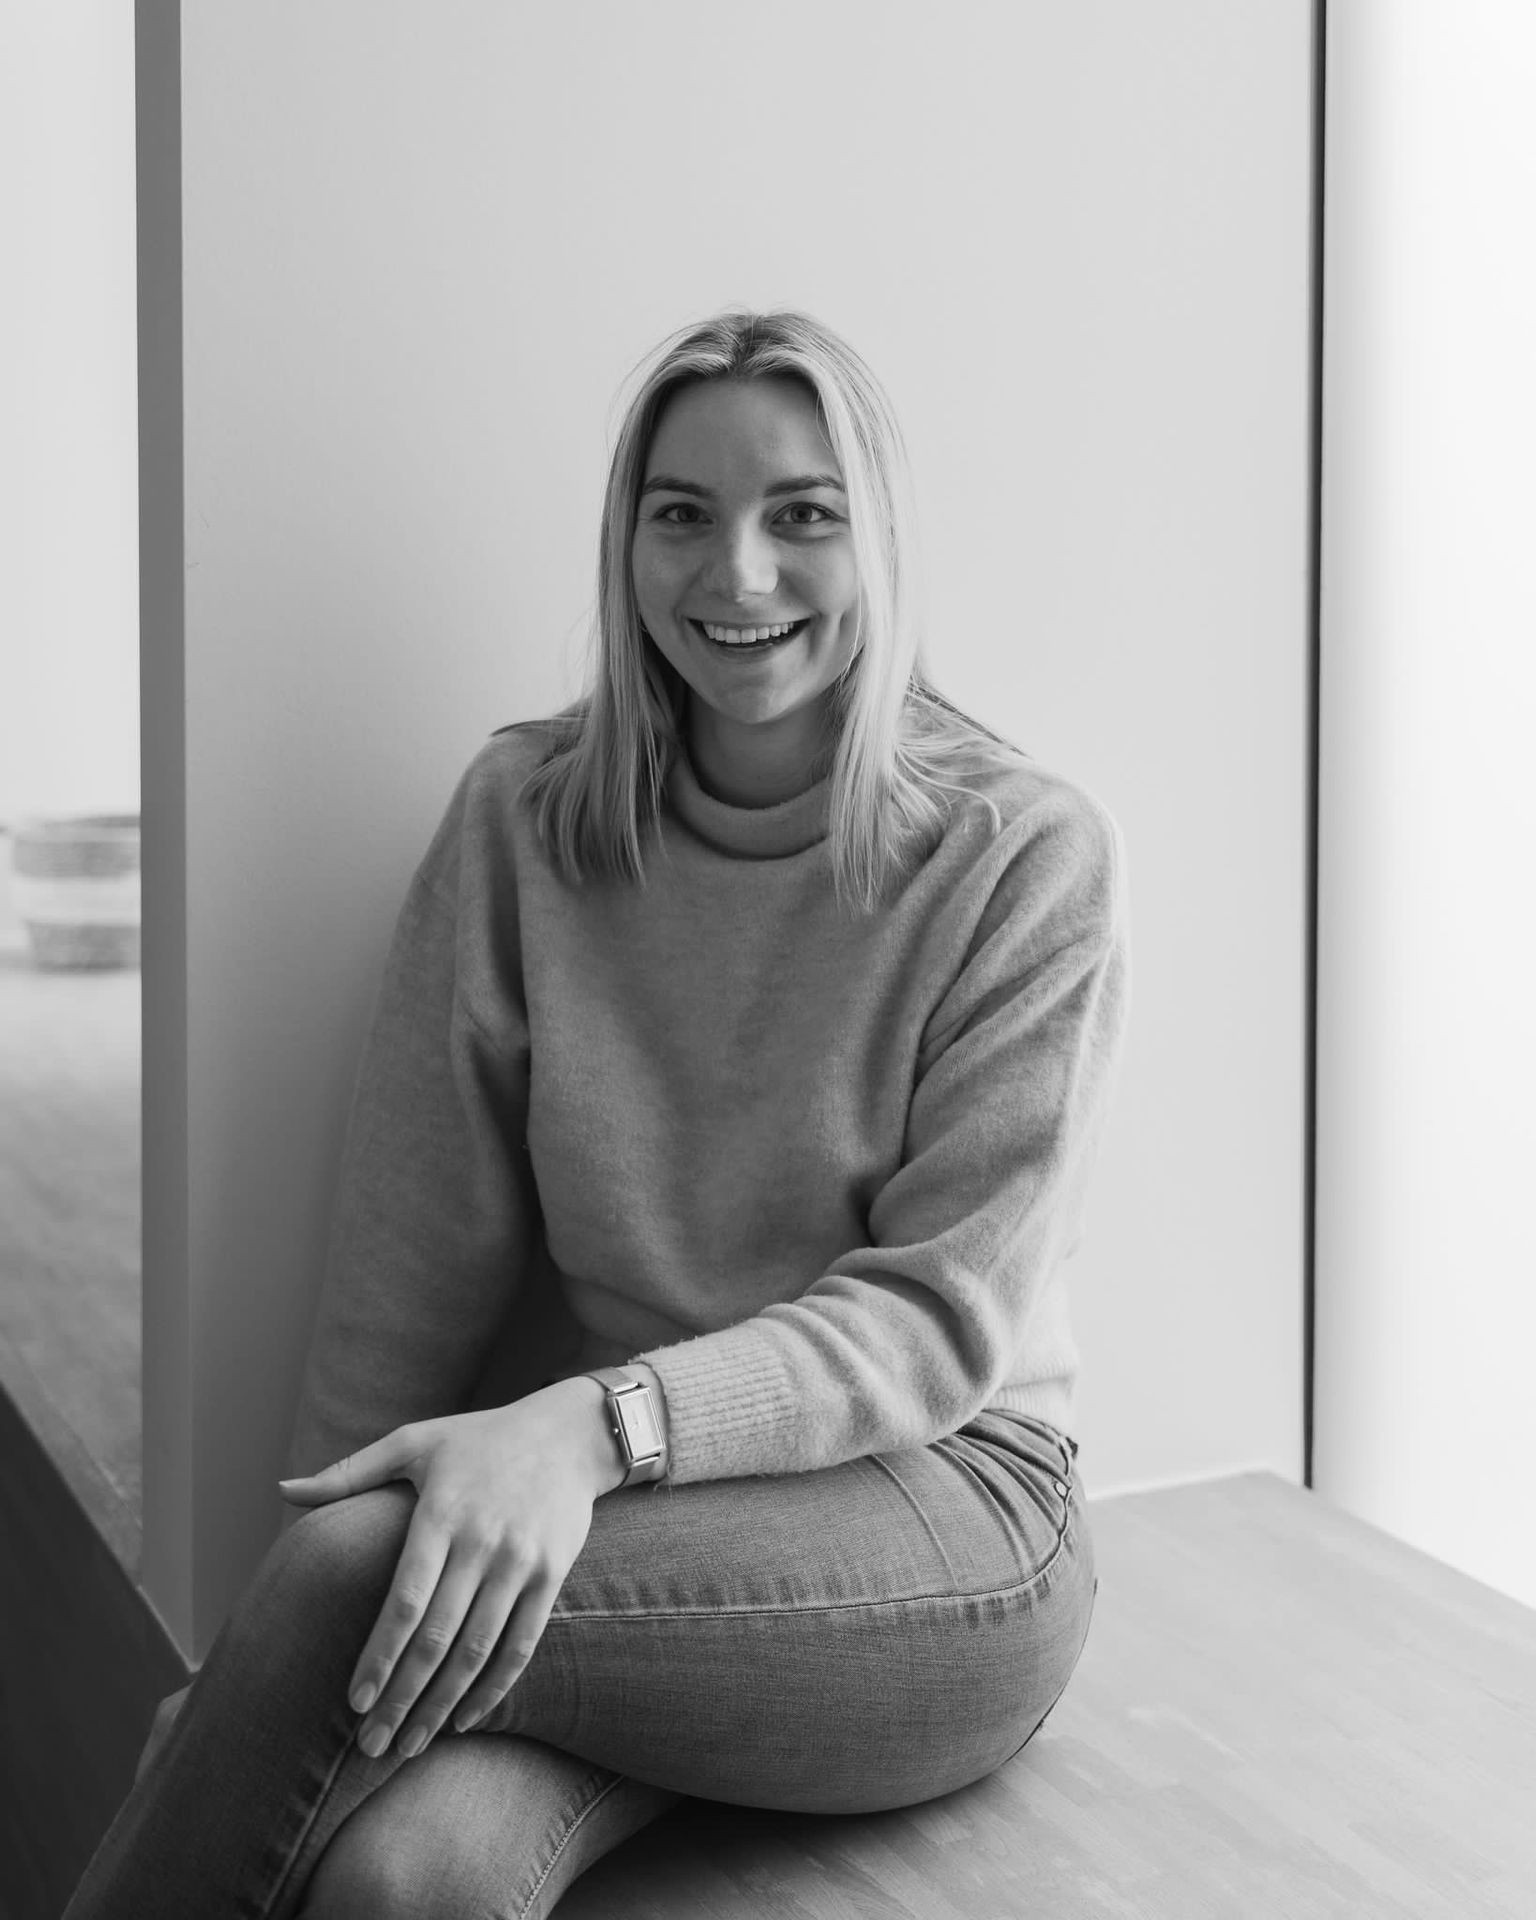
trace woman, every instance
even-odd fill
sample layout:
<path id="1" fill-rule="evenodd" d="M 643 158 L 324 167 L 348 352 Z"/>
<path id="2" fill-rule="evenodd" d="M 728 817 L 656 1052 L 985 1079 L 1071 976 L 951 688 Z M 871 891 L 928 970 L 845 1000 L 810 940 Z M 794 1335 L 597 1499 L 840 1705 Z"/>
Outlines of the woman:
<path id="1" fill-rule="evenodd" d="M 918 662 L 901 439 L 881 390 L 849 347 L 804 315 L 728 313 L 666 341 L 643 375 L 615 448 L 602 523 L 597 666 L 589 697 L 555 721 L 504 728 L 475 756 L 415 877 L 399 921 L 355 1098 L 329 1265 L 285 1498 L 307 1511 L 272 1549 L 87 1873 L 70 1915 L 543 1915 L 582 1867 L 682 1795 L 827 1813 L 908 1805 L 982 1777 L 1026 1743 L 1065 1686 L 1084 1640 L 1096 1582 L 1069 1426 L 1076 1364 L 1061 1281 L 1122 1027 L 1125 952 L 1116 831 L 1100 807 L 943 703 Z"/>

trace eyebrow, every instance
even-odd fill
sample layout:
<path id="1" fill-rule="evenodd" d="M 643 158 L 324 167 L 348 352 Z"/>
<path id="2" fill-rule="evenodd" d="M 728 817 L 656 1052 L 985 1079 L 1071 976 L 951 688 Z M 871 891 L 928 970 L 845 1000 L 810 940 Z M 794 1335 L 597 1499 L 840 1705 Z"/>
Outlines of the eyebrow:
<path id="1" fill-rule="evenodd" d="M 804 474 L 773 483 L 765 489 L 766 495 L 775 496 L 822 488 L 844 491 L 842 480 L 833 474 Z M 664 491 L 674 491 L 710 500 L 714 497 L 711 490 L 697 483 L 677 477 L 663 474 L 654 476 L 645 482 L 641 489 L 641 495 Z"/>

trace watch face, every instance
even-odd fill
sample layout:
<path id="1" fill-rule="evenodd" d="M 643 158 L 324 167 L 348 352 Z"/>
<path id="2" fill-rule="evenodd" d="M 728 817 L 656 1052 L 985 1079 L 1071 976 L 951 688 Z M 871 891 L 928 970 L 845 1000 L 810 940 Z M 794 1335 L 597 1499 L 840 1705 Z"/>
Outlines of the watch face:
<path id="1" fill-rule="evenodd" d="M 637 1460 L 659 1455 L 662 1445 L 661 1434 L 655 1416 L 650 1391 L 621 1394 L 615 1403 L 631 1459 Z"/>

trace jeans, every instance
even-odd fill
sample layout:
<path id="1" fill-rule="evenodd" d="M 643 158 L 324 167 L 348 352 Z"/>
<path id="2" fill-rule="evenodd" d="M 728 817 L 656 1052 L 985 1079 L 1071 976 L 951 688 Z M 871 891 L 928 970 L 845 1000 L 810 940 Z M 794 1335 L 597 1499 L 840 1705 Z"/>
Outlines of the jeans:
<path id="1" fill-rule="evenodd" d="M 276 1541 L 86 1871 L 65 1920 L 305 1916 L 305 1920 L 545 1916 L 581 1870 L 683 1796 L 833 1814 L 899 1807 L 946 1793 L 988 1774 L 1030 1740 L 1067 1683 L 1085 1640 L 1096 1584 L 1074 1444 L 1031 1416 L 989 1409 L 952 1436 L 920 1448 L 867 1457 L 813 1473 L 631 1489 L 603 1497 L 534 1657 L 496 1712 L 469 1734 L 445 1730 L 416 1758 L 363 1756 L 345 1689 L 389 1584 L 415 1494 L 398 1483 L 308 1513 Z"/>

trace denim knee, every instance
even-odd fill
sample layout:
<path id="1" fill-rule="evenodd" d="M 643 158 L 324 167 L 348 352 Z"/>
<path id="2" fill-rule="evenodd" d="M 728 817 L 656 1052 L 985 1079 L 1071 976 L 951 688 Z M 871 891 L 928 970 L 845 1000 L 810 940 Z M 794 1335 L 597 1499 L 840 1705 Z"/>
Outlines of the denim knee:
<path id="1" fill-rule="evenodd" d="M 324 1588 L 351 1580 L 368 1571 L 381 1555 L 389 1555 L 391 1571 L 415 1504 L 414 1491 L 404 1482 L 396 1482 L 307 1511 L 279 1537 L 267 1557 L 285 1580 Z"/>
<path id="2" fill-rule="evenodd" d="M 355 1579 L 382 1555 L 397 1556 L 414 1506 L 415 1492 L 402 1481 L 308 1510 L 275 1543 L 269 1557 L 280 1565 L 284 1578 L 302 1585 L 314 1584 L 324 1588 Z"/>
<path id="3" fill-rule="evenodd" d="M 466 1910 L 450 1875 L 443 1874 L 440 1845 L 425 1845 L 409 1819 L 388 1830 L 374 1824 L 366 1829 L 366 1843 L 356 1843 L 345 1824 L 328 1846 L 311 1876 L 297 1920 L 462 1920 Z"/>
<path id="4" fill-rule="evenodd" d="M 221 1634 L 231 1651 L 259 1649 L 299 1663 L 318 1656 L 323 1643 L 342 1640 L 342 1657 L 357 1657 L 389 1586 L 415 1502 L 411 1488 L 393 1484 L 307 1512 L 275 1542 Z"/>

